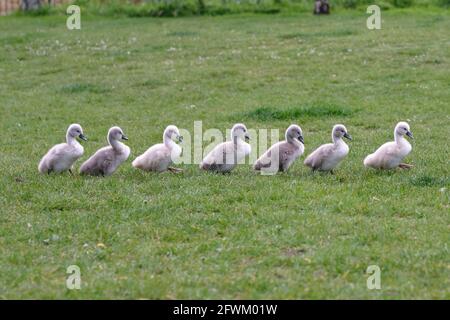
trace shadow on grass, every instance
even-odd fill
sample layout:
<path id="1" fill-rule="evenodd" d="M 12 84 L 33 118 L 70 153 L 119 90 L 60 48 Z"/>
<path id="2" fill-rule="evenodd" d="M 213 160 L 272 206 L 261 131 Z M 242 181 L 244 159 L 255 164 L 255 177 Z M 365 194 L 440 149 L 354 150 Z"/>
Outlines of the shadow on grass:
<path id="1" fill-rule="evenodd" d="M 260 121 L 283 120 L 289 120 L 299 118 L 318 118 L 334 116 L 346 117 L 352 115 L 358 111 L 330 104 L 315 104 L 311 105 L 279 109 L 271 107 L 261 107 L 247 112 L 236 114 L 232 117 L 235 119 L 248 119 Z"/>
<path id="2" fill-rule="evenodd" d="M 72 83 L 74 84 L 69 84 L 62 87 L 61 90 L 64 93 L 80 93 L 84 92 L 93 93 L 105 93 L 111 90 L 107 89 L 100 86 L 87 83 Z"/>
<path id="3" fill-rule="evenodd" d="M 190 31 L 174 31 L 166 34 L 166 36 L 173 37 L 192 37 L 199 36 L 199 33 Z"/>
<path id="4" fill-rule="evenodd" d="M 351 36 L 357 34 L 355 31 L 347 29 L 342 29 L 344 30 L 335 30 L 323 32 L 300 33 L 296 33 L 284 34 L 279 36 L 280 38 L 285 40 L 294 39 L 316 38 L 329 37 L 340 37 Z"/>
<path id="5" fill-rule="evenodd" d="M 441 178 L 424 175 L 423 176 L 411 177 L 410 179 L 410 183 L 415 186 L 420 187 L 442 187 L 449 186 L 450 182 L 448 178 L 440 177 Z"/>

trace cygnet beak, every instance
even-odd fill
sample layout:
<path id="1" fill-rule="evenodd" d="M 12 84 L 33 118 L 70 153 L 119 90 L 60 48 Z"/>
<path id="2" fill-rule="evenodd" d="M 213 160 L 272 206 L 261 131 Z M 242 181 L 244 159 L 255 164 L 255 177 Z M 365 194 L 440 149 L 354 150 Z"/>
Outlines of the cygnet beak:
<path id="1" fill-rule="evenodd" d="M 122 134 L 122 140 L 128 140 L 128 137 L 126 135 Z"/>
<path id="2" fill-rule="evenodd" d="M 79 136 L 80 139 L 84 141 L 87 141 L 87 137 L 81 133 Z"/>
<path id="3" fill-rule="evenodd" d="M 345 132 L 344 137 L 348 139 L 348 140 L 352 140 L 352 138 L 350 134 L 346 133 Z"/>
<path id="4" fill-rule="evenodd" d="M 304 144 L 304 139 L 302 135 L 300 135 L 299 137 L 298 135 L 298 140 L 302 143 Z"/>
<path id="5" fill-rule="evenodd" d="M 183 136 L 179 135 L 177 138 L 180 143 L 183 142 Z"/>
<path id="6" fill-rule="evenodd" d="M 247 141 L 251 140 L 250 136 L 248 136 L 250 135 L 246 133 L 245 136 L 244 135 L 246 141 Z"/>
<path id="7" fill-rule="evenodd" d="M 414 139 L 412 132 L 408 131 L 407 130 L 406 135 L 412 139 Z"/>

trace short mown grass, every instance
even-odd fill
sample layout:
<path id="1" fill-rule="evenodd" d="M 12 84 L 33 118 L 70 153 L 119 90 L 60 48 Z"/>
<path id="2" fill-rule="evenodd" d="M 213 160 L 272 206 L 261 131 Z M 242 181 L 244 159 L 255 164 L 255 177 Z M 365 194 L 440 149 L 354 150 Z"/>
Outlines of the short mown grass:
<path id="1" fill-rule="evenodd" d="M 172 299 L 304 299 L 337 298 L 391 299 L 450 299 L 449 224 L 449 152 L 450 52 L 448 48 L 449 12 L 413 10 L 383 12 L 382 30 L 366 30 L 366 11 L 336 12 L 324 18 L 309 14 L 228 16 L 167 19 L 141 19 L 82 16 L 82 30 L 67 31 L 64 15 L 0 17 L 0 123 L 2 135 L 0 153 L 0 298 L 89 299 L 131 298 Z M 271 177 L 257 175 L 247 163 L 226 176 L 200 172 L 197 165 L 184 164 L 181 175 L 143 173 L 131 168 L 131 160 L 162 139 L 162 132 L 169 123 L 193 132 L 194 121 L 203 121 L 203 130 L 214 127 L 224 132 L 239 120 L 252 129 L 278 129 L 281 133 L 293 122 L 303 127 L 306 154 L 330 139 L 330 130 L 335 123 L 344 123 L 353 137 L 348 157 L 334 174 L 313 174 L 298 160 L 288 172 Z M 84 144 L 85 154 L 76 166 L 105 144 L 108 127 L 119 124 L 130 138 L 131 158 L 110 178 L 93 178 L 67 174 L 44 176 L 37 173 L 37 163 L 50 146 L 63 141 L 68 124 L 80 122 L 90 140 Z M 364 156 L 392 138 L 393 127 L 399 119 L 409 121 L 414 134 L 413 151 L 405 161 L 415 165 L 411 171 L 376 172 L 362 167 Z M 66 288 L 66 269 L 73 264 L 81 268 L 82 289 L 71 291 Z M 381 290 L 367 290 L 367 266 L 378 265 L 381 269 Z"/>
<path id="2" fill-rule="evenodd" d="M 74 84 L 69 84 L 62 86 L 61 91 L 64 93 L 79 93 L 83 92 L 94 93 L 103 93 L 108 91 L 108 89 L 105 89 L 93 84 L 85 83 L 72 83 Z"/>
<path id="3" fill-rule="evenodd" d="M 236 119 L 241 119 L 262 121 L 285 120 L 320 117 L 330 117 L 337 116 L 346 117 L 357 111 L 333 105 L 313 104 L 315 105 L 298 107 L 284 108 L 260 107 L 247 112 L 238 114 L 233 117 Z"/>

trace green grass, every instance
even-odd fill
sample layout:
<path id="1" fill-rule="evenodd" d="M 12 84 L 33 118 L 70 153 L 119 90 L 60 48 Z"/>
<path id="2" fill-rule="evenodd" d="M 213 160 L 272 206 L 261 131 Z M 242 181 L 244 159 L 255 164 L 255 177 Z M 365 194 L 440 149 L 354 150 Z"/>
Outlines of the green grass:
<path id="1" fill-rule="evenodd" d="M 254 110 L 249 111 L 245 113 L 239 113 L 232 118 L 237 120 L 241 119 L 249 120 L 247 119 L 262 121 L 284 120 L 288 120 L 301 117 L 305 118 L 316 117 L 321 117 L 325 118 L 333 116 L 338 116 L 345 117 L 357 111 L 348 109 L 337 106 L 325 104 L 326 105 L 318 104 L 310 106 L 304 106 L 292 108 L 281 108 L 260 107 Z"/>
<path id="2" fill-rule="evenodd" d="M 74 0 L 73 4 L 80 6 L 81 10 L 84 14 L 113 17 L 131 17 L 135 18 L 150 17 L 175 17 L 198 16 L 202 15 L 213 16 L 241 14 L 266 14 L 270 15 L 282 13 L 285 14 L 305 12 L 311 13 L 313 9 L 313 1 L 307 0 L 163 0 L 141 0 L 138 4 L 138 1 L 122 0 Z M 450 4 L 450 0 L 335 0 L 330 4 L 332 13 L 342 9 L 354 9 L 364 11 L 369 5 L 376 4 L 384 11 L 394 8 L 448 8 Z M 58 14 L 65 14 L 67 5 L 60 5 L 56 6 L 43 4 L 38 10 L 22 11 L 17 12 L 16 15 L 42 16 Z"/>
<path id="3" fill-rule="evenodd" d="M 82 31 L 67 31 L 64 16 L 0 18 L 0 123 L 1 129 L 0 186 L 0 298 L 149 298 L 153 299 L 192 298 L 280 298 L 450 299 L 449 224 L 449 151 L 450 53 L 448 49 L 449 11 L 383 11 L 382 31 L 367 31 L 365 11 L 339 12 L 324 18 L 308 15 L 253 15 L 170 19 L 82 18 Z M 228 176 L 200 172 L 197 165 L 183 165 L 183 175 L 141 173 L 130 166 L 133 158 L 161 139 L 163 129 L 170 123 L 192 131 L 194 120 L 203 120 L 203 128 L 229 129 L 238 114 L 249 128 L 285 129 L 291 123 L 299 123 L 304 131 L 306 154 L 329 139 L 331 126 L 342 121 L 353 137 L 348 157 L 334 175 L 312 174 L 298 160 L 288 173 L 270 177 L 257 175 L 245 164 Z M 63 175 L 40 176 L 36 165 L 50 146 L 63 140 L 67 126 L 73 122 L 81 123 L 88 137 L 82 162 L 104 143 L 109 126 L 120 125 L 128 136 L 132 155 L 114 176 L 105 179 Z M 414 133 L 413 150 L 406 161 L 415 165 L 411 171 L 375 172 L 362 167 L 364 156 L 392 137 L 393 127 L 398 120 L 408 120 Z M 82 290 L 72 291 L 65 289 L 66 268 L 74 263 L 82 269 Z M 367 290 L 365 269 L 373 263 L 381 267 L 382 290 Z M 267 110 L 262 118 L 256 110 Z"/>

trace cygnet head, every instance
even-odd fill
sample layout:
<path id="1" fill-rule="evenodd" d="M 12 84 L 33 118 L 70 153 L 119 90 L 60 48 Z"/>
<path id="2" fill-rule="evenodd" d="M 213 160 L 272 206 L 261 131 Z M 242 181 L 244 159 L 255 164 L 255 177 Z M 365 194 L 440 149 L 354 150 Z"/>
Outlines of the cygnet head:
<path id="1" fill-rule="evenodd" d="M 345 126 L 341 124 L 337 124 L 333 127 L 332 134 L 333 140 L 337 138 L 341 138 L 344 137 L 350 140 L 352 140 L 352 138 L 350 134 L 348 134 L 348 132 Z"/>
<path id="2" fill-rule="evenodd" d="M 408 123 L 406 122 L 400 122 L 396 125 L 394 133 L 396 135 L 406 135 L 411 138 L 413 139 L 413 135 L 411 131 L 410 132 L 410 127 Z"/>
<path id="3" fill-rule="evenodd" d="M 118 141 L 119 140 L 128 140 L 128 137 L 124 134 L 122 129 L 120 127 L 114 126 L 115 127 L 111 127 L 108 132 L 108 142 L 110 142 L 114 140 Z"/>
<path id="4" fill-rule="evenodd" d="M 168 139 L 173 140 L 171 139 L 175 139 L 181 142 L 183 141 L 183 137 L 180 134 L 179 130 L 176 126 L 172 125 L 168 125 L 170 126 L 167 126 L 164 132 L 163 137 L 164 141 L 170 141 L 166 139 Z"/>
<path id="5" fill-rule="evenodd" d="M 296 139 L 302 143 L 304 143 L 304 140 L 300 126 L 293 124 L 287 128 L 287 129 L 285 133 L 285 137 L 288 142 L 292 141 L 295 139 Z"/>
<path id="6" fill-rule="evenodd" d="M 67 138 L 75 138 L 77 137 L 85 141 L 87 141 L 87 140 L 86 136 L 84 136 L 82 127 L 78 124 L 71 124 L 68 129 L 66 134 Z"/>
<path id="7" fill-rule="evenodd" d="M 250 135 L 249 137 L 248 131 L 245 125 L 241 123 L 236 123 L 231 130 L 231 139 L 234 141 L 235 138 L 242 138 L 246 140 L 250 140 Z"/>

